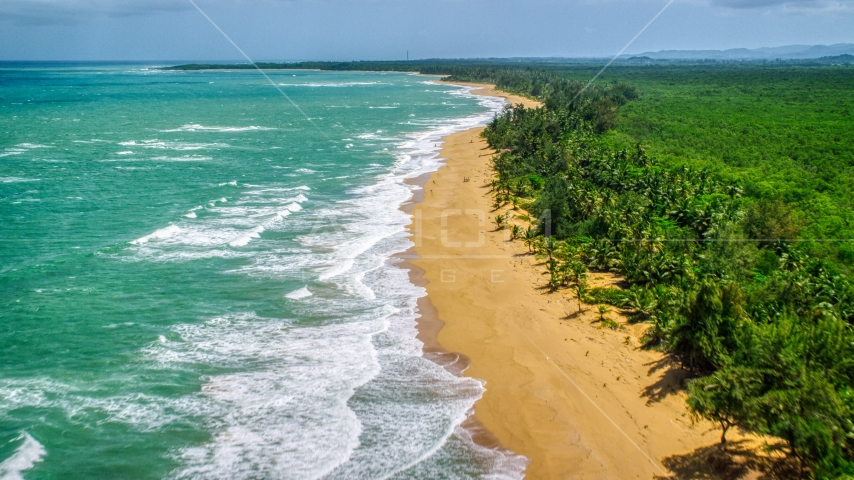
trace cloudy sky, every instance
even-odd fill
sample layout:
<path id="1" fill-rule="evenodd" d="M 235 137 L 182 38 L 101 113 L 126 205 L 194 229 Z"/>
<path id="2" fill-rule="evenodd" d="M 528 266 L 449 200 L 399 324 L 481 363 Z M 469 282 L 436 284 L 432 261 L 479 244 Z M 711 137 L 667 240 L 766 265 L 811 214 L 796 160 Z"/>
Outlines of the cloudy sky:
<path id="1" fill-rule="evenodd" d="M 409 49 L 411 58 L 543 56 L 606 56 L 616 54 L 669 0 L 194 0 L 254 60 L 306 60 L 403 59 Z M 0 60 L 238 60 L 241 54 L 186 0 L 0 0 Z M 665 49 L 717 49 L 805 44 L 854 43 L 854 0 L 676 0 L 625 52 L 635 53 Z"/>

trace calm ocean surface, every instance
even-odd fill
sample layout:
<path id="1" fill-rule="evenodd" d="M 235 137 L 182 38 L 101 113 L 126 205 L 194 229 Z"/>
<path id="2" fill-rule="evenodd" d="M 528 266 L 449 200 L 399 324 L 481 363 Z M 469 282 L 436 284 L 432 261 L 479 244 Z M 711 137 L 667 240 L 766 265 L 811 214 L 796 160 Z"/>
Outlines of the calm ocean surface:
<path id="1" fill-rule="evenodd" d="M 415 329 L 416 299 L 424 294 L 390 256 L 407 249 L 407 216 L 397 209 L 413 192 L 402 180 L 437 168 L 437 143 L 443 135 L 487 122 L 502 106 L 501 100 L 471 96 L 464 88 L 433 84 L 427 78 L 401 74 L 270 71 L 271 78 L 312 118 L 310 122 L 257 72 L 162 72 L 137 65 L 0 65 L 0 479 L 139 478 L 519 478 L 526 459 L 476 446 L 458 426 L 484 389 L 477 380 L 456 377 L 422 357 Z"/>

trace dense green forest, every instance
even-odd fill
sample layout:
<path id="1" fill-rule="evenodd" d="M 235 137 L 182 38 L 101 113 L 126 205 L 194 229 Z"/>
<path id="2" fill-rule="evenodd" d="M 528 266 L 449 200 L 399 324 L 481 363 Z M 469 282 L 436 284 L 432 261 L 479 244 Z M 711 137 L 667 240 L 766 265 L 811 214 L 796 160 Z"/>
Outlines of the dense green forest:
<path id="1" fill-rule="evenodd" d="M 706 170 L 727 181 L 737 183 L 742 187 L 744 196 L 754 202 L 758 210 L 771 204 L 775 213 L 786 216 L 788 238 L 799 240 L 801 251 L 833 261 L 844 271 L 849 271 L 854 263 L 854 115 L 854 68 L 790 66 L 771 64 L 740 63 L 736 64 L 665 64 L 641 67 L 626 65 L 614 65 L 602 75 L 599 84 L 626 83 L 636 87 L 638 98 L 621 108 L 619 119 L 604 139 L 613 147 L 629 149 L 640 142 L 650 155 L 666 166 L 688 166 Z M 578 65 L 518 76 L 515 70 L 474 69 L 450 78 L 492 81 L 516 93 L 538 96 L 556 78 L 592 78 L 599 69 L 596 65 Z"/>
<path id="2" fill-rule="evenodd" d="M 643 93 L 641 101 L 630 103 L 621 112 L 622 118 L 609 137 L 609 142 L 624 149 L 642 141 L 650 155 L 669 165 L 688 165 L 709 170 L 743 186 L 745 195 L 761 202 L 780 201 L 791 208 L 794 234 L 804 241 L 816 239 L 803 245 L 809 253 L 850 265 L 854 259 L 854 235 L 852 195 L 854 191 L 854 71 L 848 68 L 706 68 L 666 68 L 640 76 L 633 72 L 616 70 L 614 77 L 638 87 Z"/>
<path id="3" fill-rule="evenodd" d="M 613 65 L 588 89 L 586 82 L 601 69 L 601 63 L 459 62 L 417 66 L 421 72 L 449 74 L 449 80 L 490 82 L 507 91 L 542 99 L 542 109 L 508 108 L 487 127 L 483 136 L 497 153 L 493 159 L 496 226 L 509 229 L 543 260 L 550 289 L 571 289 L 581 303 L 614 305 L 630 314 L 632 321 L 650 324 L 643 344 L 672 353 L 695 377 L 686 384 L 690 412 L 720 425 L 723 445 L 730 427 L 780 438 L 795 469 L 790 476 L 842 479 L 854 477 L 854 283 L 847 274 L 854 264 L 852 198 L 854 191 L 854 67 L 781 62 L 711 63 L 646 62 L 642 59 Z M 626 289 L 591 289 L 586 282 L 588 270 L 612 271 L 625 278 Z M 359 69 L 404 70 L 406 63 L 385 66 L 359 64 Z M 512 204 L 512 217 L 499 214 Z"/>
<path id="4" fill-rule="evenodd" d="M 541 73 L 515 74 L 519 78 L 507 86 L 521 93 L 524 77 L 543 100 L 546 107 L 534 110 L 516 106 L 494 120 L 483 135 L 498 153 L 493 161 L 497 209 L 510 202 L 530 213 L 516 218 L 533 219 L 527 229 L 507 219 L 497 219 L 498 226 L 510 228 L 544 259 L 551 289 L 572 288 L 582 303 L 610 303 L 630 312 L 635 321 L 649 322 L 645 345 L 670 351 L 698 376 L 687 385 L 691 413 L 721 424 L 723 444 L 731 426 L 781 439 L 804 474 L 818 478 L 843 478 L 854 473 L 854 330 L 854 285 L 833 261 L 811 256 L 809 245 L 793 241 L 799 230 L 794 208 L 786 197 L 747 195 L 748 183 L 724 169 L 699 168 L 689 161 L 656 158 L 640 143 L 624 149 L 613 140 L 621 111 L 629 110 L 640 92 L 626 83 L 609 83 L 584 90 L 581 82 L 556 78 L 540 84 Z M 631 286 L 627 290 L 587 288 L 587 269 L 615 271 Z"/>

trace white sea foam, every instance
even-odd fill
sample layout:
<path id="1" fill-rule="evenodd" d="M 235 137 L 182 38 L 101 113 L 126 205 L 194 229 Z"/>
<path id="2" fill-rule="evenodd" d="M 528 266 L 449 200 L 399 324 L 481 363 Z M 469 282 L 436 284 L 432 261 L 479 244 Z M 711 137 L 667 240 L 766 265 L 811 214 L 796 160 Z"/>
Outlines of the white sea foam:
<path id="1" fill-rule="evenodd" d="M 285 295 L 285 299 L 286 298 L 293 300 L 299 300 L 307 298 L 313 296 L 313 293 L 309 291 L 307 287 L 303 287 L 303 288 L 296 290 Z"/>
<path id="2" fill-rule="evenodd" d="M 229 242 L 229 246 L 236 247 L 244 246 L 251 242 L 252 239 L 260 238 L 260 234 L 265 231 L 265 226 L 257 226 L 245 234 L 240 236 Z"/>
<path id="3" fill-rule="evenodd" d="M 213 159 L 209 156 L 199 155 L 182 155 L 176 157 L 164 156 L 160 156 L 152 157 L 151 160 L 156 161 L 179 162 L 189 162 L 208 161 Z"/>
<path id="4" fill-rule="evenodd" d="M 172 398 L 148 395 L 137 392 L 127 392 L 105 397 L 93 385 L 85 383 L 71 384 L 36 377 L 38 378 L 0 381 L 0 398 L 5 399 L 0 404 L 0 417 L 20 408 L 31 407 L 58 410 L 64 412 L 67 418 L 94 426 L 106 420 L 113 422 L 124 423 L 139 431 L 154 431 L 175 422 L 187 422 L 188 416 L 202 414 L 199 402 L 193 398 Z M 158 345 L 162 344 L 158 338 Z"/>
<path id="5" fill-rule="evenodd" d="M 42 462 L 46 452 L 45 448 L 31 436 L 27 432 L 23 432 L 16 440 L 24 440 L 11 456 L 0 463 L 0 479 L 5 480 L 23 480 L 23 472 L 30 469 L 37 463 Z"/>
<path id="6" fill-rule="evenodd" d="M 356 136 L 356 138 L 364 140 L 380 141 L 389 142 L 393 142 L 397 143 L 401 140 L 399 138 L 388 136 L 383 136 L 379 134 L 383 131 L 380 131 L 376 133 L 367 133 L 361 134 Z"/>
<path id="7" fill-rule="evenodd" d="M 36 149 L 53 148 L 53 146 L 28 143 L 22 143 L 16 145 L 13 147 L 6 147 L 2 153 L 0 153 L 0 157 L 4 157 L 14 155 L 19 155 L 27 152 L 30 150 Z"/>
<path id="8" fill-rule="evenodd" d="M 333 82 L 323 83 L 317 82 L 313 83 L 291 84 L 280 83 L 279 86 L 294 87 L 308 87 L 312 88 L 327 87 L 337 88 L 359 86 L 387 85 L 387 83 L 375 81 L 373 82 Z"/>
<path id="9" fill-rule="evenodd" d="M 26 143 L 20 143 L 22 144 L 17 144 L 16 147 L 28 149 L 50 148 L 54 148 L 51 146 L 38 144 Z"/>
<path id="10" fill-rule="evenodd" d="M 150 234 L 135 240 L 130 243 L 136 245 L 146 243 L 152 241 L 164 240 L 169 238 L 182 230 L 177 225 L 170 225 L 170 226 L 157 230 Z"/>
<path id="11" fill-rule="evenodd" d="M 228 144 L 218 143 L 202 143 L 180 142 L 163 141 L 156 139 L 138 141 L 132 140 L 117 143 L 120 145 L 132 147 L 134 146 L 142 148 L 163 150 L 186 151 L 228 147 Z"/>
<path id="12" fill-rule="evenodd" d="M 183 216 L 188 220 L 178 221 L 171 225 L 132 242 L 138 258 L 157 259 L 168 261 L 182 261 L 200 258 L 245 256 L 237 250 L 224 247 L 243 247 L 259 237 L 266 229 L 279 230 L 287 228 L 282 220 L 303 208 L 297 203 L 308 200 L 302 193 L 294 197 L 278 197 L 278 195 L 292 189 L 280 188 L 261 189 L 266 195 L 261 196 L 259 190 L 244 190 L 236 201 L 230 202 L 224 197 L 207 203 L 203 222 L 193 221 L 199 218 L 196 212 L 203 207 L 195 207 Z"/>
<path id="13" fill-rule="evenodd" d="M 233 127 L 205 126 L 197 124 L 187 124 L 175 129 L 160 130 L 160 132 L 166 133 L 167 132 L 221 132 L 226 133 L 233 132 L 264 131 L 275 130 L 277 128 L 257 126 Z"/>
<path id="14" fill-rule="evenodd" d="M 31 178 L 15 177 L 0 177 L 0 183 L 19 183 L 34 182 L 41 180 L 37 178 L 35 179 Z"/>
<path id="15" fill-rule="evenodd" d="M 315 327 L 296 327 L 286 320 L 268 319 L 249 314 L 214 318 L 202 325 L 180 325 L 172 329 L 182 341 L 153 345 L 147 352 L 150 358 L 165 368 L 187 365 L 243 366 L 249 361 L 255 368 L 210 377 L 192 406 L 210 420 L 214 435 L 209 443 L 180 450 L 174 456 L 184 465 L 172 474 L 173 478 L 318 478 L 342 464 L 359 445 L 360 422 L 346 404 L 357 388 L 377 374 L 378 366 L 370 341 L 373 333 L 382 330 L 388 319 L 388 311 L 385 316 L 366 316 L 347 323 Z"/>

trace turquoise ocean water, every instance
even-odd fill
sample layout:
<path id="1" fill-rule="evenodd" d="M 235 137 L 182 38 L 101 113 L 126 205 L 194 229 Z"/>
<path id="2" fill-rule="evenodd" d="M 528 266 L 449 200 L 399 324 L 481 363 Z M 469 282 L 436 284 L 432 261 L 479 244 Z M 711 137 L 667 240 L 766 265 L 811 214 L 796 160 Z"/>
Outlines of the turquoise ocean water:
<path id="1" fill-rule="evenodd" d="M 479 381 L 454 376 L 421 356 L 421 343 L 415 339 L 416 300 L 425 291 L 412 285 L 391 256 L 410 247 L 404 228 L 409 219 L 398 209 L 413 193 L 403 180 L 437 168 L 438 140 L 448 133 L 487 122 L 503 105 L 499 100 L 472 96 L 465 88 L 431 83 L 428 78 L 399 74 L 292 71 L 269 74 L 312 120 L 308 121 L 257 72 L 164 72 L 141 65 L 3 65 L 0 71 L 0 479 L 141 478 L 513 478 L 521 476 L 526 459 L 475 445 L 459 425 L 483 390 Z"/>

